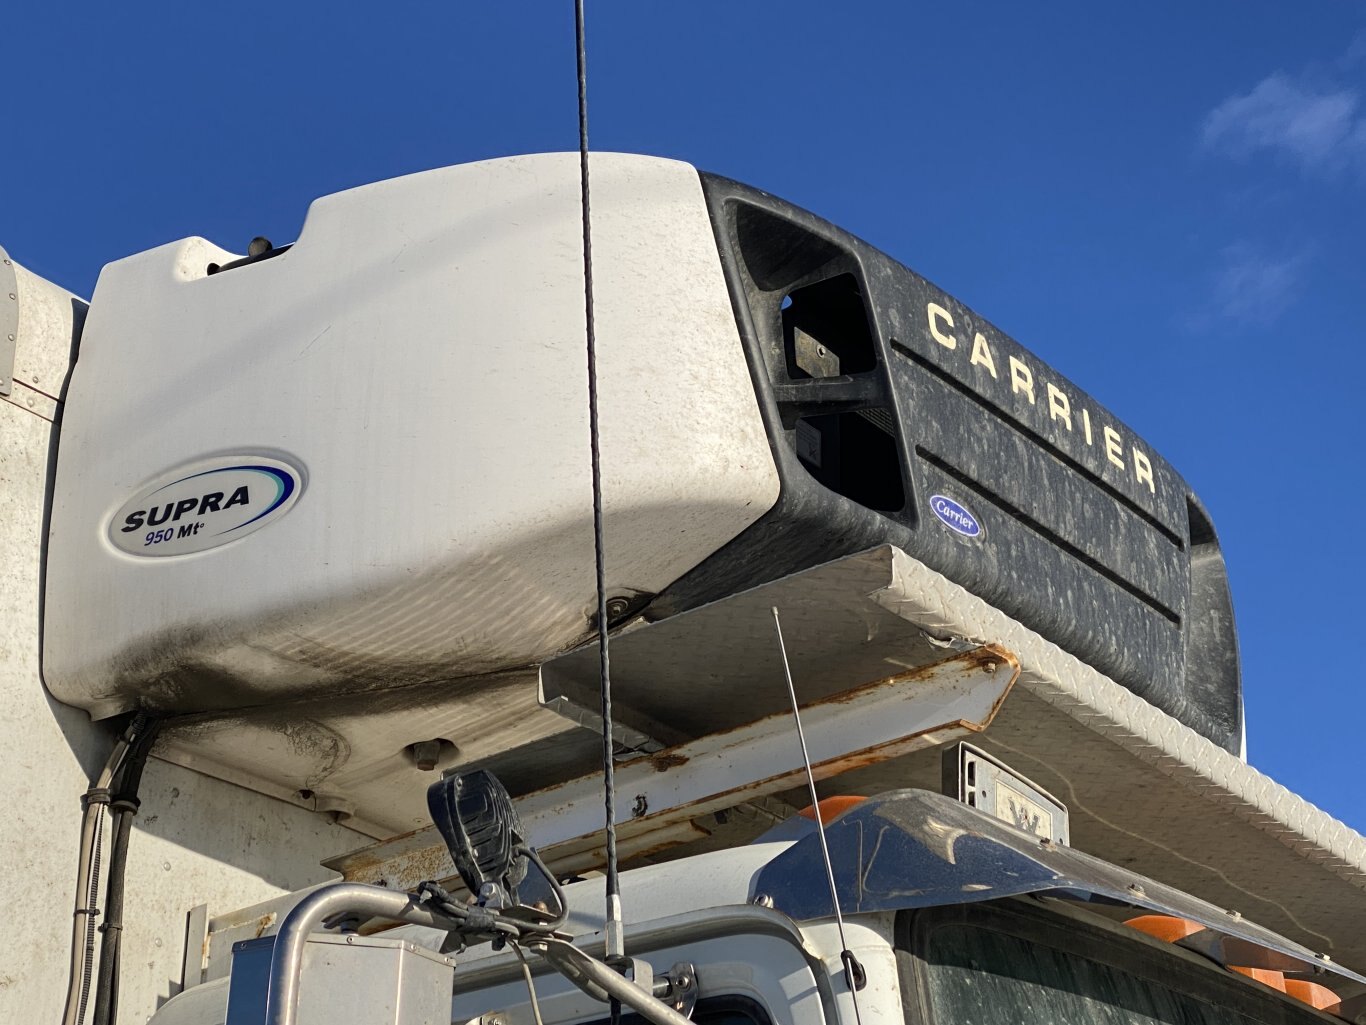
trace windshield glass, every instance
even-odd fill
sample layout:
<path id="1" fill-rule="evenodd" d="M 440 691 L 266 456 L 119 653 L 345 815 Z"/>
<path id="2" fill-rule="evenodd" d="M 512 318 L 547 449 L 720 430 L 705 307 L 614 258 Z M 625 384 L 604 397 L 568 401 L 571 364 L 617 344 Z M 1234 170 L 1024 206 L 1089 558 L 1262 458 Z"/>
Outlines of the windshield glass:
<path id="1" fill-rule="evenodd" d="M 1057 944 L 1047 928 L 1032 936 L 1013 928 L 999 929 L 995 922 L 975 923 L 961 920 L 937 922 L 919 941 L 919 1000 L 934 1025 L 1232 1025 L 1306 1025 L 1324 1021 L 1307 1008 L 1211 965 L 1190 963 L 1122 935 L 1075 935 Z M 907 1001 L 907 1023 L 916 1020 Z"/>

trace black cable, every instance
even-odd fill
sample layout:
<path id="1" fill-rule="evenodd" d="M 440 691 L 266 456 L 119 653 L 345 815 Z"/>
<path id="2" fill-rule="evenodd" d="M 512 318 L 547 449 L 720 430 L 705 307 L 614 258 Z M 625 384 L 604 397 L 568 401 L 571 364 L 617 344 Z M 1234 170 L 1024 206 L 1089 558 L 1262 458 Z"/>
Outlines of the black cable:
<path id="1" fill-rule="evenodd" d="M 602 727 L 606 856 L 605 881 L 606 913 L 606 954 L 609 959 L 621 956 L 621 916 L 615 824 L 615 794 L 608 624 L 606 596 L 602 490 L 592 267 L 587 105 L 587 67 L 583 0 L 575 0 L 578 98 L 578 113 L 588 386 L 598 639 L 600 671 L 600 694 Z"/>
<path id="2" fill-rule="evenodd" d="M 113 823 L 106 895 L 105 920 L 100 929 L 102 936 L 99 965 L 95 986 L 95 1001 L 92 1025 L 109 1025 L 116 1013 L 122 926 L 122 910 L 126 856 L 133 814 L 120 807 L 113 810 Z"/>
<path id="3" fill-rule="evenodd" d="M 546 878 L 557 904 L 558 910 L 554 917 L 546 921 L 535 923 L 502 919 L 499 912 L 472 905 L 460 903 L 435 881 L 423 881 L 414 891 L 420 902 L 446 917 L 453 919 L 459 931 L 472 932 L 493 928 L 512 937 L 529 933 L 553 934 L 563 926 L 568 916 L 568 904 L 560 883 L 550 871 L 536 850 L 529 847 L 519 847 L 516 852 L 529 858 Z"/>
<path id="4" fill-rule="evenodd" d="M 521 849 L 537 867 L 548 881 L 558 905 L 559 911 L 555 917 L 544 923 L 538 923 L 533 927 L 537 932 L 553 933 L 563 926 L 568 916 L 568 908 L 567 901 L 560 883 L 547 867 L 539 854 L 534 848 L 527 847 Z"/>
<path id="5" fill-rule="evenodd" d="M 432 906 L 441 913 L 456 920 L 463 921 L 469 917 L 469 907 L 458 903 L 454 899 L 444 888 L 434 881 L 423 881 L 417 888 L 416 892 L 421 902 Z"/>
<path id="6" fill-rule="evenodd" d="M 82 797 L 82 823 L 74 906 L 67 991 L 61 1025 L 78 1025 L 84 1014 L 91 978 L 95 937 L 94 920 L 98 913 L 99 850 L 102 840 L 103 809 L 111 800 L 110 786 L 121 768 L 125 757 L 140 725 L 140 717 L 135 715 L 126 730 L 115 739 L 104 768 Z"/>
<path id="7" fill-rule="evenodd" d="M 426 881 L 417 886 L 416 895 L 420 904 L 448 920 L 445 929 L 459 941 L 461 950 L 467 938 L 492 939 L 497 950 L 503 943 L 519 941 L 526 924 L 503 918 L 499 912 L 476 905 L 461 905 L 442 887 L 434 881 Z M 443 944 L 442 953 L 451 951 Z"/>
<path id="8" fill-rule="evenodd" d="M 103 932 L 92 1025 L 115 1025 L 117 1018 L 121 960 L 121 945 L 127 857 L 133 819 L 139 810 L 138 794 L 143 771 L 160 726 L 160 721 L 143 716 L 134 726 L 137 732 L 126 757 L 109 807 L 114 818 L 105 899 Z"/>

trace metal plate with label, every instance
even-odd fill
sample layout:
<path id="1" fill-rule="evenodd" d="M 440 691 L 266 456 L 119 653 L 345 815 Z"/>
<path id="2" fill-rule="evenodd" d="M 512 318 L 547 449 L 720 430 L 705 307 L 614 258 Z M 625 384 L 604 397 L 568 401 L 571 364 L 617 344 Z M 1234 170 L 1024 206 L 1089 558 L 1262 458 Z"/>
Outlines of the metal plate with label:
<path id="1" fill-rule="evenodd" d="M 1068 844 L 1070 839 L 1067 808 L 1059 800 L 984 751 L 966 743 L 960 743 L 946 750 L 943 760 L 943 787 L 945 794 L 981 810 L 1005 823 L 1023 831 L 1060 844 Z"/>

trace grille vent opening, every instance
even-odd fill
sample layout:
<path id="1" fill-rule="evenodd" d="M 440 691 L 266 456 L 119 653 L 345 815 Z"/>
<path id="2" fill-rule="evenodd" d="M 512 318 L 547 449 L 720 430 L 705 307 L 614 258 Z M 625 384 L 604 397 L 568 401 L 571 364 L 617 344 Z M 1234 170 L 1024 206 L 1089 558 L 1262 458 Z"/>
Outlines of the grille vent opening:
<path id="1" fill-rule="evenodd" d="M 842 413 L 807 416 L 797 420 L 795 434 L 797 454 L 804 467 L 823 486 L 864 506 L 882 512 L 894 513 L 904 510 L 905 498 L 892 412 L 884 407 Z"/>
<path id="2" fill-rule="evenodd" d="M 827 378 L 864 373 L 876 369 L 877 357 L 864 302 L 857 280 L 852 274 L 843 274 L 792 291 L 783 299 L 781 311 L 787 374 L 794 379 Z"/>
<path id="3" fill-rule="evenodd" d="M 766 292 L 776 291 L 819 272 L 825 265 L 844 256 L 841 249 L 828 240 L 816 235 L 797 223 L 745 203 L 739 203 L 736 208 L 735 219 L 736 238 L 746 270 L 756 286 Z"/>

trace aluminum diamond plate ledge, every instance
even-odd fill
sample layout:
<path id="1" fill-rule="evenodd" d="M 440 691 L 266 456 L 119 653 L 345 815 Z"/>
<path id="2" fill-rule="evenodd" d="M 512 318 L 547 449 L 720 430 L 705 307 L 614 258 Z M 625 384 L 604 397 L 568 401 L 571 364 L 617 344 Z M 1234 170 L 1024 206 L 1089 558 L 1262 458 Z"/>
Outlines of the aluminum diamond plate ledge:
<path id="1" fill-rule="evenodd" d="M 772 608 L 780 607 L 799 698 L 804 704 L 838 698 L 860 683 L 927 668 L 989 647 L 1011 653 L 1019 668 L 1017 682 L 975 742 L 1068 804 L 1073 846 L 1114 865 L 1156 879 L 1264 926 L 1359 972 L 1366 968 L 1366 840 L 1264 775 L 1029 629 L 893 546 L 882 546 L 809 569 L 694 610 L 621 632 L 613 643 L 613 673 L 618 722 L 668 745 L 691 745 L 783 711 L 787 701 L 772 626 Z M 941 785 L 941 748 L 911 749 L 885 760 L 863 760 L 817 784 L 823 794 L 877 794 L 909 787 L 936 791 Z M 444 846 L 430 826 L 328 862 L 329 866 L 366 881 L 428 871 L 428 855 L 445 860 Z M 767 827 L 752 816 L 730 816 L 738 825 L 724 836 L 708 836 L 717 824 L 707 814 L 625 856 L 637 864 L 747 842 Z M 540 666 L 541 699 L 587 706 L 596 688 L 597 652 L 590 647 L 566 653 Z M 573 777 L 557 773 L 540 740 L 508 748 L 499 765 L 537 765 L 539 791 Z M 806 794 L 772 795 L 800 807 Z M 599 742 L 576 721 L 565 728 Z"/>
<path id="2" fill-rule="evenodd" d="M 1016 687 L 1028 690 L 1138 757 L 1272 836 L 1300 855 L 1366 890 L 1366 838 L 1219 747 L 941 575 L 894 548 L 887 548 L 892 568 L 892 584 L 870 596 L 877 603 L 942 635 L 977 644 L 988 638 L 1016 653 L 1023 667 Z"/>

